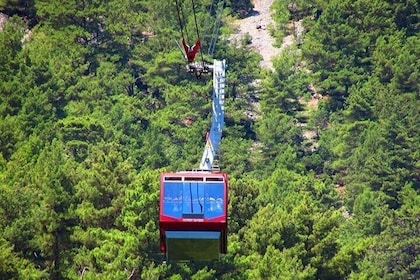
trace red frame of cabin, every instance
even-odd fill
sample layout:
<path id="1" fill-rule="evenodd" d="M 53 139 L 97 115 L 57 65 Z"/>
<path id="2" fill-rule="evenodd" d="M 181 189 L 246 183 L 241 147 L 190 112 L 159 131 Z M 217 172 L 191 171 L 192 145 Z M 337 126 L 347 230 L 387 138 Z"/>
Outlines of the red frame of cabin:
<path id="1" fill-rule="evenodd" d="M 160 177 L 159 225 L 160 231 L 160 249 L 162 253 L 166 253 L 165 233 L 167 230 L 196 231 L 219 231 L 221 234 L 220 253 L 226 254 L 227 250 L 227 225 L 228 203 L 228 184 L 227 173 L 196 172 L 192 171 L 188 172 L 162 173 Z M 206 219 L 176 218 L 169 216 L 163 214 L 163 194 L 162 189 L 165 177 L 212 178 L 223 178 L 224 184 L 223 215 L 214 218 Z"/>

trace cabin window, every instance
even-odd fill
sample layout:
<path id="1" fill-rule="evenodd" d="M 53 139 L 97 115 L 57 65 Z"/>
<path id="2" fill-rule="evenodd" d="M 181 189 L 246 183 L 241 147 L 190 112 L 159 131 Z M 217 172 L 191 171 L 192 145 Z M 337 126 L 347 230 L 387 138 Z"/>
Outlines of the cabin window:
<path id="1" fill-rule="evenodd" d="M 181 182 L 167 181 L 163 183 L 163 214 L 169 216 L 177 218 L 187 217 L 206 218 L 206 219 L 224 215 L 224 182 L 213 181 L 209 182 L 196 181 L 188 182 Z"/>

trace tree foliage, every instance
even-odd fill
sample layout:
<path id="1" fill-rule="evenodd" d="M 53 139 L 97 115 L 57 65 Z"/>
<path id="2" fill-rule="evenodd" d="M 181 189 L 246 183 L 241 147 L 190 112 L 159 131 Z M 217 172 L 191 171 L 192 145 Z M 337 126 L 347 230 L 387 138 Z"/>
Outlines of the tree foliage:
<path id="1" fill-rule="evenodd" d="M 8 1 L 0 1 L 0 11 L 7 16 L 0 29 L 0 279 L 371 279 L 419 279 L 420 159 L 420 94 L 419 30 L 420 7 L 418 1 L 345 0 L 275 1 L 271 9 L 277 25 L 274 36 L 286 34 L 291 21 L 301 21 L 305 30 L 299 43 L 283 50 L 273 61 L 274 71 L 259 71 L 259 56 L 245 43 L 226 40 L 229 27 L 224 16 L 245 17 L 252 9 L 252 1 L 225 1 L 222 23 L 225 34 L 216 43 L 215 58 L 228 60 L 225 108 L 225 126 L 219 152 L 220 167 L 229 174 L 229 232 L 228 253 L 218 261 L 164 264 L 159 249 L 159 172 L 197 168 L 211 120 L 211 75 L 198 80 L 184 70 L 183 56 L 174 42 L 182 36 L 173 1 L 41 1 Z M 195 8 L 203 41 L 216 14 L 208 12 L 213 1 L 197 0 Z M 196 37 L 193 7 L 184 0 L 185 24 L 191 41 Z M 304 105 L 311 95 L 323 97 L 311 111 Z M 317 136 L 309 140 L 306 133 L 312 129 Z"/>

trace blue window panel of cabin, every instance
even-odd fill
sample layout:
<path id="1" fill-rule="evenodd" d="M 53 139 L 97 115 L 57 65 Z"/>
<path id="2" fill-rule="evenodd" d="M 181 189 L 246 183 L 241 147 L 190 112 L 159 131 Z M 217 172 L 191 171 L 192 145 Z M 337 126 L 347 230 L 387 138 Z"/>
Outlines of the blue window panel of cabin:
<path id="1" fill-rule="evenodd" d="M 213 218 L 224 214 L 224 188 L 225 186 L 223 182 L 164 182 L 163 189 L 163 213 L 166 215 L 177 218 L 185 217 L 186 218 L 190 217 L 195 218 Z"/>
<path id="2" fill-rule="evenodd" d="M 208 183 L 203 187 L 204 191 L 204 200 L 205 218 L 212 218 L 220 216 L 225 215 L 224 210 L 224 189 L 225 185 L 223 182 L 217 183 Z"/>
<path id="3" fill-rule="evenodd" d="M 165 215 L 177 218 L 181 218 L 182 216 L 182 210 L 183 192 L 182 194 L 183 188 L 183 182 L 164 182 L 163 187 L 163 211 L 164 215 Z"/>

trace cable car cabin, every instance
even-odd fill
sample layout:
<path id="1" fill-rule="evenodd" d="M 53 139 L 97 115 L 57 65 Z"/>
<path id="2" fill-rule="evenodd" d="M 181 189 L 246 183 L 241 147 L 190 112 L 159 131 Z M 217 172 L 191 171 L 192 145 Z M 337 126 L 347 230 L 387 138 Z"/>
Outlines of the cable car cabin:
<path id="1" fill-rule="evenodd" d="M 190 172 L 168 173 L 162 173 L 160 180 L 160 244 L 161 252 L 165 253 L 167 261 L 210 260 L 218 259 L 221 254 L 226 254 L 227 248 L 227 175 L 223 173 L 216 173 L 192 171 Z"/>

